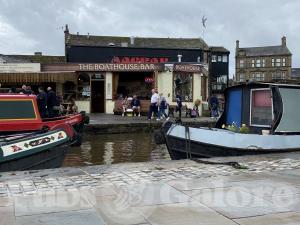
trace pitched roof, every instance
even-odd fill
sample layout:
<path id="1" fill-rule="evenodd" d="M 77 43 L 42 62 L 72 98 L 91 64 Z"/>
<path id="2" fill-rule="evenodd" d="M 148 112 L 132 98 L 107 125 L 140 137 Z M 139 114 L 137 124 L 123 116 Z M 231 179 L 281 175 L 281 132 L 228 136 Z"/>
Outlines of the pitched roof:
<path id="1" fill-rule="evenodd" d="M 219 52 L 230 53 L 230 51 L 225 48 L 221 46 L 210 46 L 209 49 L 213 52 Z"/>
<path id="2" fill-rule="evenodd" d="M 291 53 L 287 47 L 285 46 L 279 45 L 281 46 L 274 46 L 256 47 L 241 48 L 237 49 L 240 51 L 244 51 L 247 57 L 248 56 L 264 56 L 281 55 L 291 55 Z"/>
<path id="3" fill-rule="evenodd" d="M 292 78 L 300 78 L 300 68 L 292 68 L 291 75 Z"/>
<path id="4" fill-rule="evenodd" d="M 39 55 L 1 55 L 0 53 L 0 62 L 9 63 L 60 63 L 65 62 L 65 56 L 57 56 Z"/>
<path id="5" fill-rule="evenodd" d="M 67 34 L 66 39 L 66 45 L 73 46 L 100 46 L 105 47 L 109 46 L 124 47 L 147 48 L 162 48 L 185 49 L 202 49 L 203 47 L 208 48 L 207 44 L 200 38 L 162 38 L 140 37 L 134 37 L 134 44 L 131 44 L 131 37 L 106 36 L 81 35 Z"/>

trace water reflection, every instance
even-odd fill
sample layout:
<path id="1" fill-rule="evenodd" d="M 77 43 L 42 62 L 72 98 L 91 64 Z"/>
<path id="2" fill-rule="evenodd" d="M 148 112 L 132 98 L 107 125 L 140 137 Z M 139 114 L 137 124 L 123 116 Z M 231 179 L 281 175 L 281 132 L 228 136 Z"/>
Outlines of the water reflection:
<path id="1" fill-rule="evenodd" d="M 94 135 L 88 134 L 84 136 L 84 141 L 80 147 L 74 147 L 70 149 L 65 159 L 64 166 L 78 166 L 87 165 L 108 164 L 112 164 L 124 162 L 139 162 L 170 158 L 165 146 L 163 145 L 159 146 L 155 145 L 154 141 L 151 134 L 147 133 L 139 132 L 141 133 L 120 134 L 98 135 Z"/>

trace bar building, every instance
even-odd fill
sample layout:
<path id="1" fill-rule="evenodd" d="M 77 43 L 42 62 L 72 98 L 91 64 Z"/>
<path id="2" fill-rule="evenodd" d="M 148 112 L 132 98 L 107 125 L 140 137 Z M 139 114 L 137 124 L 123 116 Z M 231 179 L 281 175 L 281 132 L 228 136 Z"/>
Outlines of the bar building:
<path id="1" fill-rule="evenodd" d="M 122 37 L 100 36 L 71 34 L 66 25 L 65 34 L 65 56 L 60 57 L 52 56 L 43 56 L 39 54 L 32 56 L 20 57 L 18 63 L 33 67 L 35 63 L 36 69 L 24 70 L 24 65 L 11 65 L 16 63 L 3 59 L 2 68 L 8 67 L 13 68 L 8 71 L 4 70 L 0 71 L 0 82 L 3 87 L 20 86 L 24 83 L 29 84 L 35 89 L 40 85 L 53 87 L 57 93 L 62 94 L 65 102 L 74 99 L 80 110 L 92 113 L 113 113 L 120 96 L 129 96 L 138 95 L 142 101 L 149 101 L 151 97 L 151 89 L 156 88 L 163 93 L 170 105 L 176 105 L 175 96 L 179 91 L 183 98 L 183 104 L 193 108 L 194 101 L 199 99 L 203 102 L 207 101 L 210 93 L 214 91 L 221 92 L 228 81 L 228 59 L 229 51 L 221 47 L 209 47 L 201 38 L 156 38 Z M 213 73 L 214 88 L 211 87 L 211 82 L 209 73 Z M 218 65 L 225 65 L 224 70 L 214 69 Z M 211 60 L 216 56 L 217 62 Z M 218 61 L 221 56 L 222 61 Z"/>

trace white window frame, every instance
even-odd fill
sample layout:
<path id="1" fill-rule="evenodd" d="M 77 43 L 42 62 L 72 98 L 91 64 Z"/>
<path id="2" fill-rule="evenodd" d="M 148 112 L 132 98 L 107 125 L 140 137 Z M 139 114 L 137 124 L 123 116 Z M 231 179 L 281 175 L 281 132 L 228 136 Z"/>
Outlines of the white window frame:
<path id="1" fill-rule="evenodd" d="M 213 62 L 217 62 L 217 55 L 212 55 L 212 57 L 211 61 Z"/>
<path id="2" fill-rule="evenodd" d="M 276 59 L 272 58 L 272 67 L 275 67 L 275 60 Z"/>
<path id="3" fill-rule="evenodd" d="M 240 73 L 239 76 L 239 82 L 244 82 L 245 80 L 245 73 Z M 241 75 L 242 75 L 242 76 L 241 77 Z"/>
<path id="4" fill-rule="evenodd" d="M 260 66 L 261 68 L 261 59 L 256 59 L 255 66 L 259 68 Z"/>
<path id="5" fill-rule="evenodd" d="M 282 58 L 282 66 L 285 67 L 286 65 L 286 58 Z"/>
<path id="6" fill-rule="evenodd" d="M 255 66 L 255 60 L 253 58 L 251 61 L 251 67 L 254 68 Z"/>
<path id="7" fill-rule="evenodd" d="M 250 126 L 259 127 L 266 127 L 270 128 L 272 126 L 270 125 L 265 125 L 253 124 L 252 121 L 252 99 L 253 93 L 254 91 L 265 90 L 270 90 L 272 96 L 272 90 L 269 88 L 260 88 L 258 89 L 251 89 L 250 96 Z M 271 98 L 272 117 L 272 121 L 274 119 L 274 115 L 273 102 L 273 98 Z"/>
<path id="8" fill-rule="evenodd" d="M 217 57 L 217 61 L 220 62 L 222 62 L 222 55 L 218 55 Z"/>
<path id="9" fill-rule="evenodd" d="M 262 67 L 265 67 L 265 59 L 262 59 Z"/>
<path id="10" fill-rule="evenodd" d="M 244 59 L 240 59 L 239 62 L 239 66 L 240 68 L 244 68 L 245 66 L 245 60 Z"/>
<path id="11" fill-rule="evenodd" d="M 280 58 L 276 58 L 275 63 L 276 67 L 280 67 L 281 65 L 281 59 Z"/>
<path id="12" fill-rule="evenodd" d="M 223 55 L 222 58 L 222 62 L 228 62 L 228 56 L 227 55 Z"/>

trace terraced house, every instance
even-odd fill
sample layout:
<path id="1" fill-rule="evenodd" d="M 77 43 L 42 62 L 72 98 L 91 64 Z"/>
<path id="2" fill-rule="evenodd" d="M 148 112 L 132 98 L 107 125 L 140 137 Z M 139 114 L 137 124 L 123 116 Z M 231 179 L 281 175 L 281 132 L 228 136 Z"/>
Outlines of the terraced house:
<path id="1" fill-rule="evenodd" d="M 236 41 L 236 82 L 254 81 L 277 82 L 277 81 L 290 80 L 291 78 L 291 73 L 292 55 L 287 46 L 286 37 L 282 37 L 281 41 L 281 45 L 275 46 L 254 47 L 240 48 L 239 44 L 239 40 Z"/>

